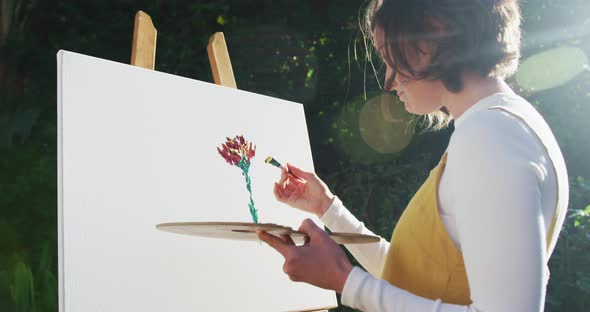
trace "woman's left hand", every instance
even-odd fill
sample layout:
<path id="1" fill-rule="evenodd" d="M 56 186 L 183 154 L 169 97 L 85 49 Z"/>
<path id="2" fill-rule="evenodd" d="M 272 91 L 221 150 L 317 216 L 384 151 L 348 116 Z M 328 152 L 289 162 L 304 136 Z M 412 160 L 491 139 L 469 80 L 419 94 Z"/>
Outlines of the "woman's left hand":
<path id="1" fill-rule="evenodd" d="M 283 255 L 285 259 L 283 270 L 289 277 L 292 281 L 308 283 L 325 289 L 329 289 L 341 293 L 347 278 L 353 267 L 346 255 L 343 251 L 324 230 L 320 228 L 310 219 L 306 219 L 302 223 L 298 230 L 308 235 L 309 239 L 304 245 L 296 246 L 289 236 L 283 236 L 279 237 L 263 232 L 258 232 L 259 239 L 266 243 Z"/>

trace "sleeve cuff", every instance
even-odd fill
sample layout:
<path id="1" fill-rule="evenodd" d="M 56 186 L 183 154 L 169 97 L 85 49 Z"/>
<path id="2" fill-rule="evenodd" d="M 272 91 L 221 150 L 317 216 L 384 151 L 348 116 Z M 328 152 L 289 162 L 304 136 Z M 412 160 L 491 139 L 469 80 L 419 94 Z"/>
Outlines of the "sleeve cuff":
<path id="1" fill-rule="evenodd" d="M 334 226 L 334 225 L 337 221 L 342 213 L 341 210 L 343 209 L 343 205 L 340 199 L 336 196 L 335 195 L 333 200 L 331 204 L 325 212 L 320 218 L 320 221 L 324 224 L 329 228 Z"/>
<path id="2" fill-rule="evenodd" d="M 360 289 L 365 279 L 371 275 L 355 265 L 349 274 L 344 285 L 341 296 L 341 304 L 344 305 L 355 308 L 357 306 L 356 297 L 360 292 Z"/>

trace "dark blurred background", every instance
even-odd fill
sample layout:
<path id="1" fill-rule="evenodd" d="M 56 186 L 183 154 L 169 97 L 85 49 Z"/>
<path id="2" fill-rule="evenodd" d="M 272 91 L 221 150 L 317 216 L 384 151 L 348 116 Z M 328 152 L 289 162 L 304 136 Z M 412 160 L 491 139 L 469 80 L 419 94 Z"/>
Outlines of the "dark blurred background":
<path id="1" fill-rule="evenodd" d="M 359 23 L 365 1 L 319 0 L 279 0 L 107 1 L 0 0 L 0 311 L 57 311 L 57 205 L 56 52 L 63 49 L 129 64 L 135 12 L 142 10 L 151 16 L 158 31 L 156 70 L 204 81 L 213 81 L 206 52 L 209 36 L 218 30 L 224 32 L 239 89 L 304 103 L 316 171 L 353 212 L 378 234 L 389 237 L 399 215 L 444 151 L 453 127 L 439 132 L 425 131 L 420 119 L 408 117 L 396 97 L 388 94 L 384 100 L 379 86 L 384 72 L 379 61 L 369 62 Z M 521 0 L 524 18 L 523 58 L 519 73 L 508 81 L 516 91 L 527 98 L 545 117 L 558 139 L 567 162 L 571 185 L 569 213 L 556 250 L 550 262 L 551 274 L 545 311 L 588 311 L 590 304 L 590 126 L 590 79 L 587 56 L 590 50 L 590 3 L 586 0 Z M 350 311 L 342 306 L 336 311 Z"/>

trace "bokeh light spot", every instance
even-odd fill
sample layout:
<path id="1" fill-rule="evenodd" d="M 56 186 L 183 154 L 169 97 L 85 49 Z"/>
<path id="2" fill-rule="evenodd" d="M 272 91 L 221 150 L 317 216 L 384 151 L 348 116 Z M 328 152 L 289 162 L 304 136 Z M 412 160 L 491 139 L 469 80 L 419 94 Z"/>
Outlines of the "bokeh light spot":
<path id="1" fill-rule="evenodd" d="M 410 142 L 414 133 L 414 123 L 411 123 L 412 115 L 405 110 L 404 105 L 397 96 L 385 93 L 366 102 L 359 115 L 359 130 L 364 142 L 377 152 L 387 154 L 401 152 Z"/>
<path id="2" fill-rule="evenodd" d="M 395 96 L 391 94 L 382 94 L 382 92 L 375 92 L 366 96 L 363 95 L 347 103 L 341 107 L 341 112 L 331 125 L 330 129 L 331 136 L 335 138 L 333 142 L 336 149 L 348 157 L 350 161 L 366 164 L 385 163 L 397 158 L 399 154 L 411 141 L 416 123 L 412 115 L 405 111 L 404 104 Z"/>
<path id="3" fill-rule="evenodd" d="M 515 78 L 519 86 L 528 91 L 533 92 L 554 88 L 562 85 L 566 83 L 588 68 L 588 59 L 584 51 L 579 48 L 573 47 L 560 47 L 541 52 L 531 56 L 522 62 Z"/>

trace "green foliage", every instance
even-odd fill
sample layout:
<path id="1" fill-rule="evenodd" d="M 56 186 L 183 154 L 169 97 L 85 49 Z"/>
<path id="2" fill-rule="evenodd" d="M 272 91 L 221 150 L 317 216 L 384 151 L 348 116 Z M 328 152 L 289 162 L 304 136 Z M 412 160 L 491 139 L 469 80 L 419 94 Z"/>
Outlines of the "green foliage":
<path id="1" fill-rule="evenodd" d="M 550 262 L 551 278 L 549 283 L 546 306 L 546 311 L 582 311 L 590 306 L 590 256 L 590 248 L 590 180 L 579 176 L 570 180 L 570 208 L 562 230 L 560 238 Z"/>
<path id="2" fill-rule="evenodd" d="M 13 271 L 0 271 L 0 279 L 9 286 L 11 302 L 2 306 L 8 307 L 12 306 L 16 312 L 53 311 L 57 309 L 57 280 L 53 272 L 52 260 L 54 256 L 47 243 L 42 249 L 37 268 L 34 270 L 22 259 L 17 259 L 13 267 Z"/>
<path id="3" fill-rule="evenodd" d="M 12 297 L 15 303 L 16 312 L 34 312 L 36 309 L 34 285 L 33 274 L 30 268 L 24 263 L 19 261 L 15 266 L 13 282 L 10 288 Z"/>
<path id="4" fill-rule="evenodd" d="M 11 116 L 9 115 L 0 116 L 0 128 L 5 129 L 0 135 L 0 147 L 4 147 L 11 146 L 15 139 L 20 139 L 21 142 L 25 141 L 30 135 L 33 126 L 39 116 L 40 110 L 38 109 L 30 109 L 28 110 L 15 112 Z"/>

